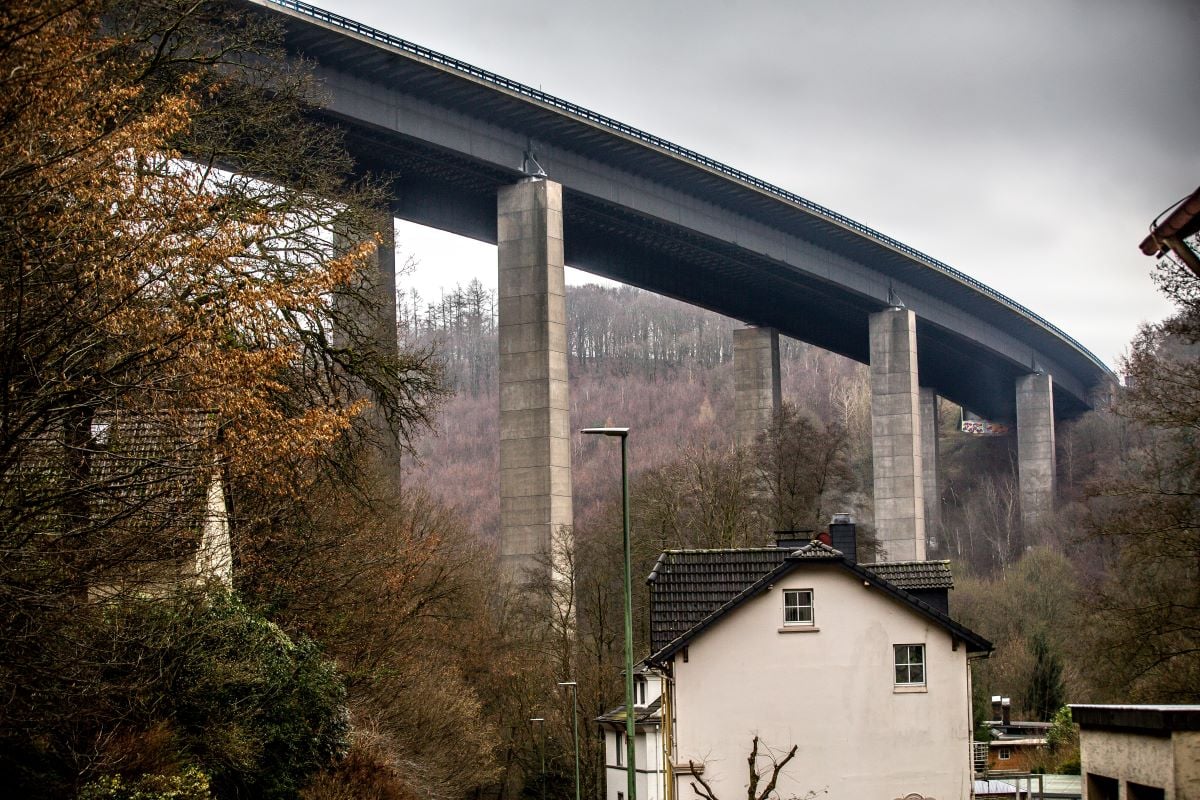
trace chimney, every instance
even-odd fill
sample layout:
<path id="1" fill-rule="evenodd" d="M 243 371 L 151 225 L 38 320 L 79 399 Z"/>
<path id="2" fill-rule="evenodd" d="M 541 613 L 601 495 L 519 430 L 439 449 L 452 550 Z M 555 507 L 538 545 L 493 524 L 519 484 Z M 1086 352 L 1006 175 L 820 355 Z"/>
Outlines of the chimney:
<path id="1" fill-rule="evenodd" d="M 996 695 L 991 697 L 991 721 L 1000 721 L 1002 718 L 1002 696 Z"/>
<path id="2" fill-rule="evenodd" d="M 856 537 L 856 526 L 852 514 L 848 513 L 839 513 L 833 515 L 829 525 L 829 532 L 832 547 L 842 552 L 847 562 L 855 564 L 857 560 Z"/>
<path id="3" fill-rule="evenodd" d="M 1005 696 L 1002 700 L 1002 721 L 1004 726 L 1009 726 L 1011 723 L 1010 717 L 1011 711 L 1011 699 Z"/>
<path id="4" fill-rule="evenodd" d="M 813 530 L 803 529 L 801 530 L 778 530 L 774 532 L 775 540 L 775 546 L 782 549 L 796 550 L 809 544 L 812 539 Z"/>

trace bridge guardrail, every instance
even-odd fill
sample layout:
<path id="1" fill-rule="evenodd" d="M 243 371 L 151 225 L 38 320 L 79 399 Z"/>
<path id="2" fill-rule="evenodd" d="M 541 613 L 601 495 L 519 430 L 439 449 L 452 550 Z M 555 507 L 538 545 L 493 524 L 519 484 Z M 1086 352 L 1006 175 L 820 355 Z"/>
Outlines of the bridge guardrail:
<path id="1" fill-rule="evenodd" d="M 263 0 L 269 4 L 279 6 L 375 40 L 566 112 L 697 164 L 826 218 L 897 251 L 976 290 L 1036 323 L 1070 344 L 1103 370 L 1111 374 L 1111 370 L 1082 344 L 1048 320 L 978 280 L 933 257 L 865 225 L 794 193 L 672 142 L 521 83 L 483 69 L 340 15 L 298 0 Z"/>

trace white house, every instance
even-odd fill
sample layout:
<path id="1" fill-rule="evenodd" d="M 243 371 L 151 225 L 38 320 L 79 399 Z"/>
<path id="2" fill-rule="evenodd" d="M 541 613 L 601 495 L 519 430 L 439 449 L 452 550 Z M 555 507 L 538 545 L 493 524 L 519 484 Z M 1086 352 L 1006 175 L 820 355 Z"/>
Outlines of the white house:
<path id="1" fill-rule="evenodd" d="M 59 432 L 36 441 L 24 463 L 5 477 L 13 483 L 12 490 L 31 496 L 53 497 L 70 491 L 67 451 L 86 464 L 86 478 L 75 492 L 86 501 L 86 511 L 115 553 L 125 553 L 124 560 L 114 558 L 108 573 L 89 586 L 89 596 L 99 601 L 126 592 L 151 596 L 189 585 L 232 585 L 232 555 L 230 529 L 221 465 L 214 453 L 219 427 L 213 414 L 201 411 L 147 412 L 101 410 L 92 415 L 89 440 L 67 449 Z M 53 511 L 45 515 L 44 526 L 53 532 L 62 524 Z"/>
<path id="2" fill-rule="evenodd" d="M 951 584 L 948 562 L 894 562 L 860 566 L 854 561 L 853 526 L 834 539 L 847 553 L 820 542 L 783 541 L 775 548 L 663 552 L 651 576 L 651 664 L 660 670 L 668 687 L 662 703 L 670 720 L 669 800 L 695 799 L 693 768 L 721 800 L 745 798 L 749 779 L 747 760 L 754 736 L 780 756 L 797 744 L 797 754 L 779 776 L 778 796 L 803 798 L 812 791 L 829 800 L 893 800 L 897 798 L 968 799 L 973 788 L 970 658 L 988 655 L 992 644 L 948 617 L 947 591 Z M 770 775 L 769 762 L 760 758 L 760 769 Z"/>
<path id="3" fill-rule="evenodd" d="M 634 689 L 635 701 L 635 768 L 637 800 L 665 800 L 665 771 L 666 755 L 662 723 L 662 680 L 660 675 L 646 667 L 644 663 L 635 667 Z M 606 800 L 626 800 L 627 788 L 626 738 L 627 722 L 624 704 L 597 718 L 605 743 L 605 774 Z"/>

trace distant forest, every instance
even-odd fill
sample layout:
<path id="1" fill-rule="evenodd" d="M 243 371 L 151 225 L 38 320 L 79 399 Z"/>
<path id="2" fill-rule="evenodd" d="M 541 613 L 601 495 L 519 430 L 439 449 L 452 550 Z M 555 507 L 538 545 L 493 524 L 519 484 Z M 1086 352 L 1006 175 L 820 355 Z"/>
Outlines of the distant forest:
<path id="1" fill-rule="evenodd" d="M 567 287 L 572 427 L 608 423 L 631 426 L 631 468 L 635 475 L 649 474 L 702 451 L 713 455 L 733 450 L 733 330 L 741 324 L 706 310 L 632 288 L 589 285 Z M 437 350 L 455 393 L 441 415 L 437 435 L 422 441 L 420 475 L 436 492 L 466 515 L 476 530 L 495 537 L 498 526 L 498 501 L 495 476 L 498 465 L 496 294 L 475 281 L 444 294 L 437 303 L 401 305 L 400 322 L 404 337 Z M 943 399 L 940 412 L 944 526 L 932 532 L 938 557 L 952 557 L 976 574 L 990 574 L 1041 541 L 1025 541 L 1019 532 L 1013 473 L 1015 443 L 1011 437 L 980 437 L 959 431 L 960 408 Z M 868 531 L 873 523 L 868 373 L 865 366 L 797 340 L 781 339 L 781 376 L 785 403 L 824 434 L 837 430 L 838 479 L 824 489 L 823 519 L 806 520 L 810 528 L 827 523 L 827 514 L 849 510 Z M 577 520 L 586 523 L 610 488 L 604 483 L 611 470 L 576 453 L 574 468 Z M 1065 445 L 1067 486 L 1081 467 L 1079 445 Z"/>

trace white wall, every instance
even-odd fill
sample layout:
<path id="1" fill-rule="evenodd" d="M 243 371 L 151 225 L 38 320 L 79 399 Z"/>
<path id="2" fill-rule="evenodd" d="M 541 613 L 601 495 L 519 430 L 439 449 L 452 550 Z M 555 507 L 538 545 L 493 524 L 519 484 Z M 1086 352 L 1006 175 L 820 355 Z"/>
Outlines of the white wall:
<path id="1" fill-rule="evenodd" d="M 972 785 L 970 754 L 970 698 L 965 645 L 953 650 L 949 633 L 836 565 L 802 565 L 766 592 L 733 612 L 689 644 L 686 664 L 680 652 L 674 657 L 677 761 L 704 763 L 704 777 L 722 800 L 744 797 L 748 779 L 747 759 L 754 734 L 781 754 L 797 743 L 799 752 L 780 777 L 779 796 L 786 798 L 827 789 L 826 800 L 889 800 L 913 792 L 943 800 L 968 799 Z M 926 689 L 906 692 L 894 686 L 893 644 L 926 644 Z M 783 589 L 813 589 L 815 632 L 783 633 Z M 695 796 L 685 776 L 678 781 L 678 800 L 691 800 Z"/>
<path id="2" fill-rule="evenodd" d="M 639 731 L 635 739 L 636 779 L 637 800 L 661 800 L 664 794 L 663 783 L 663 767 L 662 744 L 660 729 L 654 728 L 646 731 Z M 621 737 L 606 728 L 605 736 L 606 770 L 606 800 L 618 800 L 618 793 L 625 793 L 627 788 L 627 774 L 624 766 L 616 767 L 616 747 Z"/>

